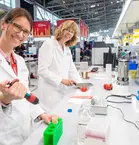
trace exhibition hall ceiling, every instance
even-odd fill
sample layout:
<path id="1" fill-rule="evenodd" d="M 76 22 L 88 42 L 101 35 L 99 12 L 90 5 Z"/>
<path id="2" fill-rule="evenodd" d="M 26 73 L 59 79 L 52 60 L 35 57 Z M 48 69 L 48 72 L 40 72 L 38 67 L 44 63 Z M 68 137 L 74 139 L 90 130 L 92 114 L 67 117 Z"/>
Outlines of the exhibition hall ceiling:
<path id="1" fill-rule="evenodd" d="M 125 0 L 34 0 L 38 3 L 42 5 L 47 9 L 54 13 L 60 17 L 64 19 L 67 18 L 79 18 L 83 19 L 85 23 L 89 26 L 89 31 L 91 32 L 95 32 L 100 30 L 106 30 L 110 28 L 114 28 L 116 25 L 123 7 Z"/>

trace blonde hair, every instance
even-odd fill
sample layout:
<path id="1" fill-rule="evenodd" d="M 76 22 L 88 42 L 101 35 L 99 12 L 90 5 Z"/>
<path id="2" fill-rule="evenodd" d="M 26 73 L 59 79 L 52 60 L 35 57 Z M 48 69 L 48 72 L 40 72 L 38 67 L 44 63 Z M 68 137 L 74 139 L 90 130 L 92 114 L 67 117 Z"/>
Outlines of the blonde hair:
<path id="1" fill-rule="evenodd" d="M 69 47 L 72 46 L 76 45 L 77 41 L 78 26 L 75 22 L 71 20 L 66 20 L 68 21 L 63 22 L 60 26 L 56 28 L 55 33 L 56 34 L 54 34 L 57 41 L 59 41 L 63 36 L 64 30 L 68 30 L 71 31 L 71 29 L 74 33 L 73 37 L 68 41 L 64 44 Z"/>

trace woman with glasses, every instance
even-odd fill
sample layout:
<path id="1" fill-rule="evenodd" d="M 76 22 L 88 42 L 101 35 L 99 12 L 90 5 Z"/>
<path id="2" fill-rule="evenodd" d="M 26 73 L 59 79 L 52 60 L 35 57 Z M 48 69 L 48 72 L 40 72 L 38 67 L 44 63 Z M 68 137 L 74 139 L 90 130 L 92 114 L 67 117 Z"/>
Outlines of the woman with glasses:
<path id="1" fill-rule="evenodd" d="M 51 111 L 62 99 L 67 92 L 67 86 L 71 86 L 81 81 L 80 75 L 79 74 L 73 62 L 72 58 L 71 51 L 68 47 L 76 45 L 77 39 L 77 31 L 78 27 L 76 23 L 74 21 L 68 20 L 60 25 L 58 28 L 56 28 L 54 37 L 52 37 L 48 40 L 45 41 L 42 46 L 39 50 L 39 57 L 38 61 L 39 65 L 38 64 L 39 83 L 38 87 L 40 100 L 43 105 L 43 106 L 47 111 Z"/>
<path id="2" fill-rule="evenodd" d="M 32 19 L 30 15 L 25 9 L 19 8 L 14 8 L 16 9 L 12 9 L 2 20 L 1 23 L 1 27 L 2 33 L 0 39 L 0 145 L 20 145 L 27 139 L 31 132 L 33 128 L 32 128 L 39 120 L 43 120 L 47 123 L 54 119 L 55 121 L 56 117 L 57 116 L 45 114 L 44 110 L 43 110 L 38 106 L 40 105 L 34 105 L 28 102 L 27 101 L 24 97 L 26 93 L 28 90 L 28 71 L 23 58 L 13 52 L 13 48 L 14 48 L 20 45 L 26 40 L 32 29 Z M 10 88 L 7 84 L 13 80 L 15 79 L 19 79 L 19 81 L 15 82 Z"/>

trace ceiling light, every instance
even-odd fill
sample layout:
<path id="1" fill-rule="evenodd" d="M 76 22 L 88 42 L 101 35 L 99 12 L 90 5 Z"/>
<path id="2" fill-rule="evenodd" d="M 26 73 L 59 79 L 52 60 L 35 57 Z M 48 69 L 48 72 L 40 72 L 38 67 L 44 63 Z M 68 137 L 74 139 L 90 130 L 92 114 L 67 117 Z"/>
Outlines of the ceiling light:
<path id="1" fill-rule="evenodd" d="M 99 4 L 96 5 L 99 6 Z"/>
<path id="2" fill-rule="evenodd" d="M 97 5 L 91 5 L 91 8 L 95 7 Z"/>
<path id="3" fill-rule="evenodd" d="M 110 3 L 113 4 L 113 2 Z"/>
<path id="4" fill-rule="evenodd" d="M 65 3 L 65 1 L 62 2 Z"/>
<path id="5" fill-rule="evenodd" d="M 119 3 L 119 1 L 116 2 Z"/>

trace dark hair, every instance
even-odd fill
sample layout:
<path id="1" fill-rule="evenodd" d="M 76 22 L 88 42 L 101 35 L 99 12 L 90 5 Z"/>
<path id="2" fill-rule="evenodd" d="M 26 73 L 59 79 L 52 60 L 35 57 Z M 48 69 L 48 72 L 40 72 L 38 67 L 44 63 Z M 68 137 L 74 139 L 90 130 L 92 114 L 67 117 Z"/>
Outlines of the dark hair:
<path id="1" fill-rule="evenodd" d="M 33 21 L 31 16 L 29 12 L 26 10 L 22 8 L 15 8 L 13 9 L 7 13 L 4 17 L 4 21 L 7 23 L 8 23 L 14 20 L 19 17 L 23 17 L 27 18 L 28 22 L 29 21 L 31 29 L 30 28 L 30 32 L 32 29 Z"/>

